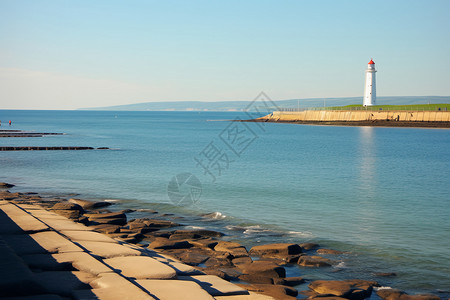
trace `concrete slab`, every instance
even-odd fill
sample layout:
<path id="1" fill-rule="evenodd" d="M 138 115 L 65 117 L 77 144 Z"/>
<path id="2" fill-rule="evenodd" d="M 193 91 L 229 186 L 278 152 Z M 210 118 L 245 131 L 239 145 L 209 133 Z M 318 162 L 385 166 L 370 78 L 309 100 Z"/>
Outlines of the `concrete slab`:
<path id="1" fill-rule="evenodd" d="M 78 271 L 49 271 L 47 272 L 39 272 L 37 278 L 38 282 L 48 290 L 52 294 L 57 294 L 61 296 L 70 297 L 72 290 L 83 289 L 88 289 L 90 286 L 87 284 L 95 278 L 90 274 Z"/>
<path id="2" fill-rule="evenodd" d="M 53 212 L 42 209 L 38 209 L 40 210 L 27 210 L 28 213 L 39 219 L 53 219 L 66 220 L 68 219 L 64 217 Z M 42 221 L 46 222 L 43 220 L 42 220 Z"/>
<path id="3" fill-rule="evenodd" d="M 167 265 L 147 256 L 130 256 L 126 257 L 117 257 L 104 260 L 104 263 L 117 270 L 124 276 L 133 278 L 138 279 L 174 279 L 176 276 L 176 271 L 172 268 Z"/>
<path id="4" fill-rule="evenodd" d="M 113 270 L 108 267 L 102 262 L 96 259 L 87 253 L 85 252 L 72 252 L 70 253 L 63 253 L 53 254 L 52 256 L 57 262 L 62 263 L 71 263 L 74 268 L 80 271 L 83 271 L 95 275 L 102 273 L 113 272 Z"/>
<path id="5" fill-rule="evenodd" d="M 21 256 L 22 260 L 27 264 L 29 268 L 33 269 L 34 271 L 38 270 L 45 271 L 69 271 L 73 270 L 71 261 L 61 262 L 57 261 L 51 254 L 27 254 Z"/>
<path id="6" fill-rule="evenodd" d="M 196 282 L 199 285 L 211 295 L 216 296 L 244 295 L 249 295 L 248 291 L 234 284 L 227 281 L 216 276 L 210 275 L 202 275 L 198 276 L 181 276 L 177 279 Z"/>
<path id="7" fill-rule="evenodd" d="M 20 256 L 27 254 L 44 254 L 48 252 L 45 249 L 35 242 L 36 241 L 26 234 L 16 234 L 12 235 L 3 235 L 2 238 L 15 253 Z"/>
<path id="8" fill-rule="evenodd" d="M 117 241 L 103 234 L 97 232 L 91 231 L 74 231 L 64 230 L 60 232 L 71 240 L 76 242 L 81 241 L 93 241 L 102 242 L 113 243 L 117 243 Z"/>
<path id="9" fill-rule="evenodd" d="M 119 244 L 101 242 L 87 241 L 78 241 L 77 244 L 86 249 L 92 254 L 104 258 L 108 258 L 124 256 L 137 256 L 142 255 L 140 251 L 123 246 Z"/>
<path id="10" fill-rule="evenodd" d="M 1 206 L 1 210 L 14 222 L 25 232 L 37 232 L 41 231 L 48 230 L 48 226 L 47 226 L 20 208 L 13 204 L 6 204 Z"/>
<path id="11" fill-rule="evenodd" d="M 145 289 L 151 294 L 156 296 L 158 299 L 171 300 L 213 300 L 214 298 L 203 289 L 196 283 L 191 281 L 169 280 L 137 280 L 137 283 Z"/>
<path id="12" fill-rule="evenodd" d="M 276 299 L 270 296 L 259 294 L 252 292 L 250 292 L 249 295 L 245 295 L 227 296 L 218 296 L 214 298 L 217 300 L 274 300 Z"/>
<path id="13" fill-rule="evenodd" d="M 93 289 L 91 290 L 99 299 L 110 300 L 120 299 L 127 300 L 155 300 L 155 298 L 134 284 L 115 273 L 106 273 L 104 274 L 100 274 L 100 278 L 93 281 L 90 284 Z"/>
<path id="14" fill-rule="evenodd" d="M 35 240 L 38 244 L 50 253 L 54 253 L 59 252 L 57 253 L 72 252 L 82 252 L 83 250 L 69 240 L 57 233 L 52 231 L 45 232 L 41 232 L 29 235 L 31 238 Z"/>
<path id="15" fill-rule="evenodd" d="M 2 240 L 0 235 L 0 297 L 29 295 L 43 293 L 47 292 L 43 286 L 38 283 L 35 276 L 25 264 L 7 244 Z"/>
<path id="16" fill-rule="evenodd" d="M 58 219 L 59 218 L 49 217 L 38 217 L 49 226 L 53 228 L 58 231 L 68 230 L 79 231 L 90 231 L 92 230 L 88 227 L 82 224 L 78 223 L 76 223 L 68 219 L 63 217 Z"/>

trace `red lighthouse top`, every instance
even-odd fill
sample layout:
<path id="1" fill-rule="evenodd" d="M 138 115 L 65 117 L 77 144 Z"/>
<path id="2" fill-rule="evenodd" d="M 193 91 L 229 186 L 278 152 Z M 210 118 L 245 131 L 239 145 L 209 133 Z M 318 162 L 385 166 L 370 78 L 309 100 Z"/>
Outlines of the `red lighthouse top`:
<path id="1" fill-rule="evenodd" d="M 375 64 L 372 59 L 371 59 L 369 63 L 367 64 Z"/>

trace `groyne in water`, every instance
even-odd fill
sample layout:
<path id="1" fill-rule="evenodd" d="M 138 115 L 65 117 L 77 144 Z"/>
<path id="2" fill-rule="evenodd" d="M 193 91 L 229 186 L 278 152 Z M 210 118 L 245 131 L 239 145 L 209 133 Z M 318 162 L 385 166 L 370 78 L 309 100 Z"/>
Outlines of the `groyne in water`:
<path id="1" fill-rule="evenodd" d="M 446 128 L 450 127 L 450 111 L 362 111 L 340 110 L 306 110 L 304 111 L 276 111 L 271 114 L 251 121 L 264 122 L 283 122 L 304 123 L 330 125 L 346 125 L 369 126 L 391 126 L 414 127 L 441 127 Z"/>
<path id="2" fill-rule="evenodd" d="M 10 147 L 6 146 L 4 147 L 0 147 L 0 151 L 33 151 L 54 150 L 96 150 L 94 149 L 101 150 L 105 150 L 110 148 L 104 147 L 97 148 L 91 147 L 80 147 L 68 146 L 46 147 L 26 146 Z"/>

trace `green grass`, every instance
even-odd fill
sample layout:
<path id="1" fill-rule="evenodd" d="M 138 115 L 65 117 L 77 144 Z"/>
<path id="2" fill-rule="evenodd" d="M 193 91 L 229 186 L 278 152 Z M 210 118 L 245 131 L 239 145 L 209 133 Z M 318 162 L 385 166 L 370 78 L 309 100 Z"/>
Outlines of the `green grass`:
<path id="1" fill-rule="evenodd" d="M 328 107 L 322 108 L 328 110 L 372 110 L 376 111 L 383 110 L 400 110 L 405 111 L 403 110 L 414 111 L 439 111 L 439 107 L 441 111 L 450 111 L 450 103 L 445 103 L 443 104 L 426 104 L 404 105 L 380 105 L 365 107 L 362 105 L 352 105 L 344 106 Z"/>

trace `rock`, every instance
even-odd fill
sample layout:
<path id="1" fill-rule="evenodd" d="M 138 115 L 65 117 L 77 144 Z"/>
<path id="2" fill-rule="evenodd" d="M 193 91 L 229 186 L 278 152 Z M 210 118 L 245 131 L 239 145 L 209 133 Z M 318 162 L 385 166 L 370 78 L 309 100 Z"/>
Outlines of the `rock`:
<path id="1" fill-rule="evenodd" d="M 374 281 L 358 280 L 344 280 L 340 281 L 336 280 L 317 280 L 307 285 L 310 289 L 319 294 L 332 295 L 334 296 L 347 298 L 353 300 L 361 300 L 370 296 L 372 292 L 373 286 L 378 286 L 378 283 Z"/>
<path id="2" fill-rule="evenodd" d="M 74 203 L 66 202 L 58 202 L 51 207 L 51 210 L 73 210 L 78 211 L 83 214 L 84 210 L 80 205 Z"/>
<path id="3" fill-rule="evenodd" d="M 210 268 L 213 267 L 218 267 L 225 266 L 229 267 L 233 266 L 233 265 L 231 261 L 232 256 L 228 253 L 223 253 L 225 254 L 221 256 L 211 257 L 204 263 L 206 267 Z"/>
<path id="4" fill-rule="evenodd" d="M 298 263 L 300 266 L 311 267 L 327 267 L 331 266 L 331 260 L 318 256 L 301 256 L 298 261 Z"/>
<path id="5" fill-rule="evenodd" d="M 303 243 L 298 245 L 304 250 L 311 250 L 315 249 L 319 247 L 319 244 L 313 243 Z"/>
<path id="6" fill-rule="evenodd" d="M 284 268 L 272 262 L 264 261 L 255 261 L 251 263 L 239 265 L 238 267 L 242 270 L 243 274 L 256 274 L 262 276 L 273 278 L 285 278 L 286 276 L 286 272 Z"/>
<path id="7" fill-rule="evenodd" d="M 275 278 L 274 280 L 274 284 L 278 284 L 287 286 L 291 286 L 291 287 L 299 285 L 305 282 L 305 279 L 301 277 L 289 277 L 285 278 Z"/>
<path id="8" fill-rule="evenodd" d="M 440 300 L 440 297 L 437 296 L 432 294 L 427 294 L 409 295 L 406 293 L 402 291 L 395 289 L 380 289 L 377 291 L 377 295 L 384 300 Z"/>
<path id="9" fill-rule="evenodd" d="M 65 217 L 69 219 L 79 219 L 81 215 L 80 211 L 76 210 L 52 210 L 53 212 L 57 214 Z"/>
<path id="10" fill-rule="evenodd" d="M 218 241 L 213 239 L 207 238 L 209 239 L 204 239 L 194 240 L 190 241 L 191 245 L 192 243 L 194 247 L 206 249 L 214 249 L 214 248 L 218 243 Z"/>
<path id="11" fill-rule="evenodd" d="M 103 219 L 118 218 L 125 219 L 127 218 L 125 214 L 121 212 L 111 212 L 107 213 L 95 213 L 85 214 L 85 216 L 94 221 L 98 219 Z"/>
<path id="12" fill-rule="evenodd" d="M 171 235 L 170 239 L 195 239 L 203 237 L 220 237 L 224 235 L 225 234 L 216 231 L 208 230 L 177 230 Z"/>
<path id="13" fill-rule="evenodd" d="M 192 247 L 192 243 L 191 245 L 188 241 L 181 241 L 171 240 L 164 238 L 156 238 L 155 240 L 150 243 L 148 247 L 154 249 L 187 249 Z"/>
<path id="14" fill-rule="evenodd" d="M 160 228 L 167 228 L 180 226 L 180 224 L 171 221 L 155 219 L 141 218 L 142 219 L 137 219 L 132 222 L 138 222 L 143 223 L 149 227 Z"/>
<path id="15" fill-rule="evenodd" d="M 239 276 L 238 279 L 245 282 L 256 284 L 274 284 L 274 278 L 260 275 L 256 274 L 243 274 Z"/>
<path id="16" fill-rule="evenodd" d="M 229 253 L 235 258 L 248 256 L 248 253 L 245 247 L 239 244 L 240 243 L 225 241 L 218 241 L 218 243 L 214 246 L 214 250 L 218 252 L 224 252 Z"/>
<path id="17" fill-rule="evenodd" d="M 238 257 L 240 258 L 236 258 L 232 259 L 232 263 L 236 266 L 244 264 L 248 264 L 253 262 L 254 261 L 250 258 L 252 257 Z"/>
<path id="18" fill-rule="evenodd" d="M 143 234 L 155 231 L 156 231 L 159 229 L 150 227 L 143 223 L 137 222 L 130 222 L 129 221 L 128 226 L 129 229 Z"/>
<path id="19" fill-rule="evenodd" d="M 302 249 L 298 244 L 286 243 L 277 243 L 275 244 L 259 245 L 254 247 L 250 249 L 249 254 L 253 256 L 270 257 L 274 257 L 281 258 L 302 253 Z"/>
<path id="20" fill-rule="evenodd" d="M 398 275 L 394 272 L 382 272 L 380 273 L 374 273 L 375 276 L 382 277 L 394 277 Z"/>
<path id="21" fill-rule="evenodd" d="M 69 202 L 74 203 L 80 205 L 83 209 L 87 210 L 88 209 L 94 209 L 109 206 L 113 204 L 109 202 L 98 202 L 80 199 L 71 198 L 70 200 L 69 198 Z"/>
<path id="22" fill-rule="evenodd" d="M 90 227 L 99 232 L 108 234 L 113 233 L 118 233 L 120 230 L 121 226 L 117 225 L 107 224 L 99 224 L 97 225 L 91 225 Z"/>
<path id="23" fill-rule="evenodd" d="M 336 250 L 330 249 L 325 249 L 321 248 L 323 249 L 318 249 L 316 252 L 319 254 L 324 254 L 339 255 L 344 253 L 344 252 Z"/>
<path id="24" fill-rule="evenodd" d="M 15 186 L 15 185 L 3 182 L 0 182 L 0 188 L 11 188 Z"/>
<path id="25" fill-rule="evenodd" d="M 177 258 L 182 261 L 182 262 L 192 266 L 198 266 L 198 265 L 203 263 L 209 259 L 211 255 L 208 255 L 206 251 L 203 251 L 199 249 L 190 249 L 184 251 L 176 256 L 176 259 Z"/>

